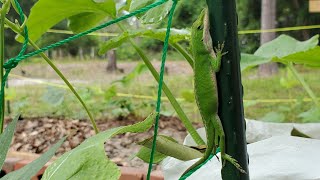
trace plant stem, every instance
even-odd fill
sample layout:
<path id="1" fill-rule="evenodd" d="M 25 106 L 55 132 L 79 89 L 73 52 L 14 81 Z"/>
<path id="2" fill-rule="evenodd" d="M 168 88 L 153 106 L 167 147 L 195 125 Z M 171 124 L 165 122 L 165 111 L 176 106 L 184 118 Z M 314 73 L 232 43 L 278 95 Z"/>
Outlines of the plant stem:
<path id="1" fill-rule="evenodd" d="M 97 126 L 96 122 L 93 117 L 87 106 L 80 96 L 76 91 L 69 81 L 66 78 L 62 73 L 49 58 L 46 54 L 42 53 L 40 53 L 40 55 L 51 67 L 64 82 L 76 97 L 82 105 L 83 107 L 86 111 L 88 115 L 94 129 L 96 134 L 100 133 L 99 132 L 99 130 Z M 39 50 L 40 48 L 30 39 L 29 38 L 30 45 L 34 47 L 36 49 L 34 50 Z"/>
<path id="2" fill-rule="evenodd" d="M 289 63 L 288 66 L 289 70 L 290 69 L 293 74 L 298 80 L 302 85 L 305 90 L 308 94 L 314 103 L 318 108 L 319 106 L 320 108 L 319 103 L 316 96 L 309 86 L 305 81 L 303 77 L 299 74 L 295 68 L 294 69 L 293 63 Z"/>
<path id="3" fill-rule="evenodd" d="M 40 53 L 40 55 L 51 67 L 64 82 L 76 97 L 82 105 L 83 107 L 86 111 L 89 117 L 96 134 L 99 133 L 99 130 L 95 121 L 92 115 L 87 106 L 80 96 L 71 84 L 62 73 L 55 65 L 46 54 L 42 53 Z M 5 19 L 6 24 L 14 31 L 22 36 L 24 35 L 21 32 L 20 28 L 16 27 L 16 25 L 7 19 Z M 39 50 L 40 49 L 30 38 L 29 41 L 30 45 L 34 47 L 35 50 Z"/>
<path id="4" fill-rule="evenodd" d="M 163 89 L 162 89 L 178 115 L 180 118 L 182 122 L 191 136 L 198 145 L 203 145 L 205 144 L 203 140 L 197 132 L 193 126 L 190 120 L 189 120 L 177 101 L 166 84 L 164 82 L 163 84 Z M 157 82 L 159 82 L 159 75 L 156 70 L 150 62 L 150 61 L 143 51 L 137 45 L 130 37 L 129 40 L 129 41 L 131 45 L 132 45 L 144 62 Z M 119 22 L 118 24 L 119 28 L 123 31 L 125 31 L 125 29 Z"/>
<path id="5" fill-rule="evenodd" d="M 0 80 L 2 85 L 4 79 L 3 78 L 4 72 L 3 67 L 5 56 L 4 57 L 5 47 L 5 40 L 4 42 L 5 34 L 4 35 L 5 28 L 4 30 L 6 11 L 6 7 L 8 7 L 8 6 L 9 1 L 3 1 L 2 8 L 0 14 L 1 15 L 0 20 Z M 4 127 L 4 121 L 5 103 L 5 94 L 3 91 L 3 97 L 0 97 L 1 99 L 1 106 L 2 104 L 0 111 L 1 111 L 0 118 L 0 134 L 2 134 Z M 3 90 L 4 92 L 4 89 Z"/>
<path id="6" fill-rule="evenodd" d="M 163 89 L 162 89 L 168 98 L 168 99 L 177 113 L 181 120 L 184 125 L 191 136 L 198 145 L 203 145 L 205 144 L 203 140 L 197 132 L 193 126 L 190 120 L 189 120 L 177 101 L 168 87 L 164 82 L 163 84 Z M 158 83 L 159 81 L 159 75 L 153 66 L 150 62 L 150 61 L 143 52 L 135 43 L 131 38 L 129 41 L 138 53 Z"/>
<path id="7" fill-rule="evenodd" d="M 175 48 L 187 61 L 192 68 L 193 70 L 194 61 L 192 57 L 180 44 L 176 43 L 172 43 L 171 46 Z"/>

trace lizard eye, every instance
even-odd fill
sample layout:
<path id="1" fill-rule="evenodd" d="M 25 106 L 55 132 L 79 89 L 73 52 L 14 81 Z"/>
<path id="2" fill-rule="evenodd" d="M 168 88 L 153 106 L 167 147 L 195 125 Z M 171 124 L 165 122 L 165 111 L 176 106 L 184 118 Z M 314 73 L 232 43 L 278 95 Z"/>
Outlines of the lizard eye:
<path id="1" fill-rule="evenodd" d="M 197 28 L 198 30 L 202 30 L 204 28 L 203 24 L 199 25 Z"/>

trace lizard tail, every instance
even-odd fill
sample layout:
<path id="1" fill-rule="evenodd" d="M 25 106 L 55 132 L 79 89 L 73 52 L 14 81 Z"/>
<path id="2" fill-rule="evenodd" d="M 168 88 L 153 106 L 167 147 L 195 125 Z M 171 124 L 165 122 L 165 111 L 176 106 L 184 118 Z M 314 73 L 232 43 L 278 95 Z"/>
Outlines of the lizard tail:
<path id="1" fill-rule="evenodd" d="M 187 169 L 182 175 L 179 179 L 180 180 L 184 180 L 197 170 L 210 159 L 212 158 L 209 158 L 213 156 L 212 153 L 215 148 L 214 139 L 215 130 L 213 129 L 212 128 L 213 132 L 207 132 L 207 145 L 208 145 L 203 157 Z"/>

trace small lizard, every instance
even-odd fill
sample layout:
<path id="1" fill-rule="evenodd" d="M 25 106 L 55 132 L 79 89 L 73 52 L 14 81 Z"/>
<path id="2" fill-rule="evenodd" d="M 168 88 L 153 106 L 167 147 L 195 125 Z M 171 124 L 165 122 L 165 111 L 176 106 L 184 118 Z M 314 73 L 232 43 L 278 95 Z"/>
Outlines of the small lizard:
<path id="1" fill-rule="evenodd" d="M 192 169 L 197 167 L 209 158 L 212 153 L 216 154 L 216 148 L 220 146 L 222 160 L 224 166 L 226 160 L 233 164 L 240 172 L 245 173 L 245 172 L 234 158 L 225 153 L 225 136 L 222 124 L 218 115 L 218 98 L 216 77 L 215 73 L 219 71 L 222 57 L 225 53 L 222 52 L 223 44 L 220 44 L 214 51 L 212 47 L 212 41 L 209 30 L 209 21 L 207 9 L 204 9 L 198 18 L 193 24 L 191 30 L 191 51 L 194 58 L 194 85 L 196 101 L 205 127 L 207 140 L 207 147 L 203 157 L 182 174 L 184 175 Z"/>

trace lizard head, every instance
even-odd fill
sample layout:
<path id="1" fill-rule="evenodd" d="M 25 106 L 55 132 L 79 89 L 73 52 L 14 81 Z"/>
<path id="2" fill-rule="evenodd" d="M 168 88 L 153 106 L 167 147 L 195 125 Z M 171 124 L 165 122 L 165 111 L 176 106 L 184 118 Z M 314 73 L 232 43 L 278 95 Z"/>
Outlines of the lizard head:
<path id="1" fill-rule="evenodd" d="M 192 37 L 198 39 L 196 38 L 202 39 L 204 26 L 204 20 L 206 12 L 205 8 L 200 14 L 195 22 L 193 23 L 191 31 Z"/>
<path id="2" fill-rule="evenodd" d="M 200 14 L 197 19 L 193 24 L 191 28 L 191 48 L 192 52 L 205 53 L 207 53 L 209 48 L 207 48 L 207 44 L 212 44 L 211 38 L 209 32 L 208 22 L 204 22 L 207 21 L 208 21 L 207 11 L 207 9 L 204 9 Z"/>

